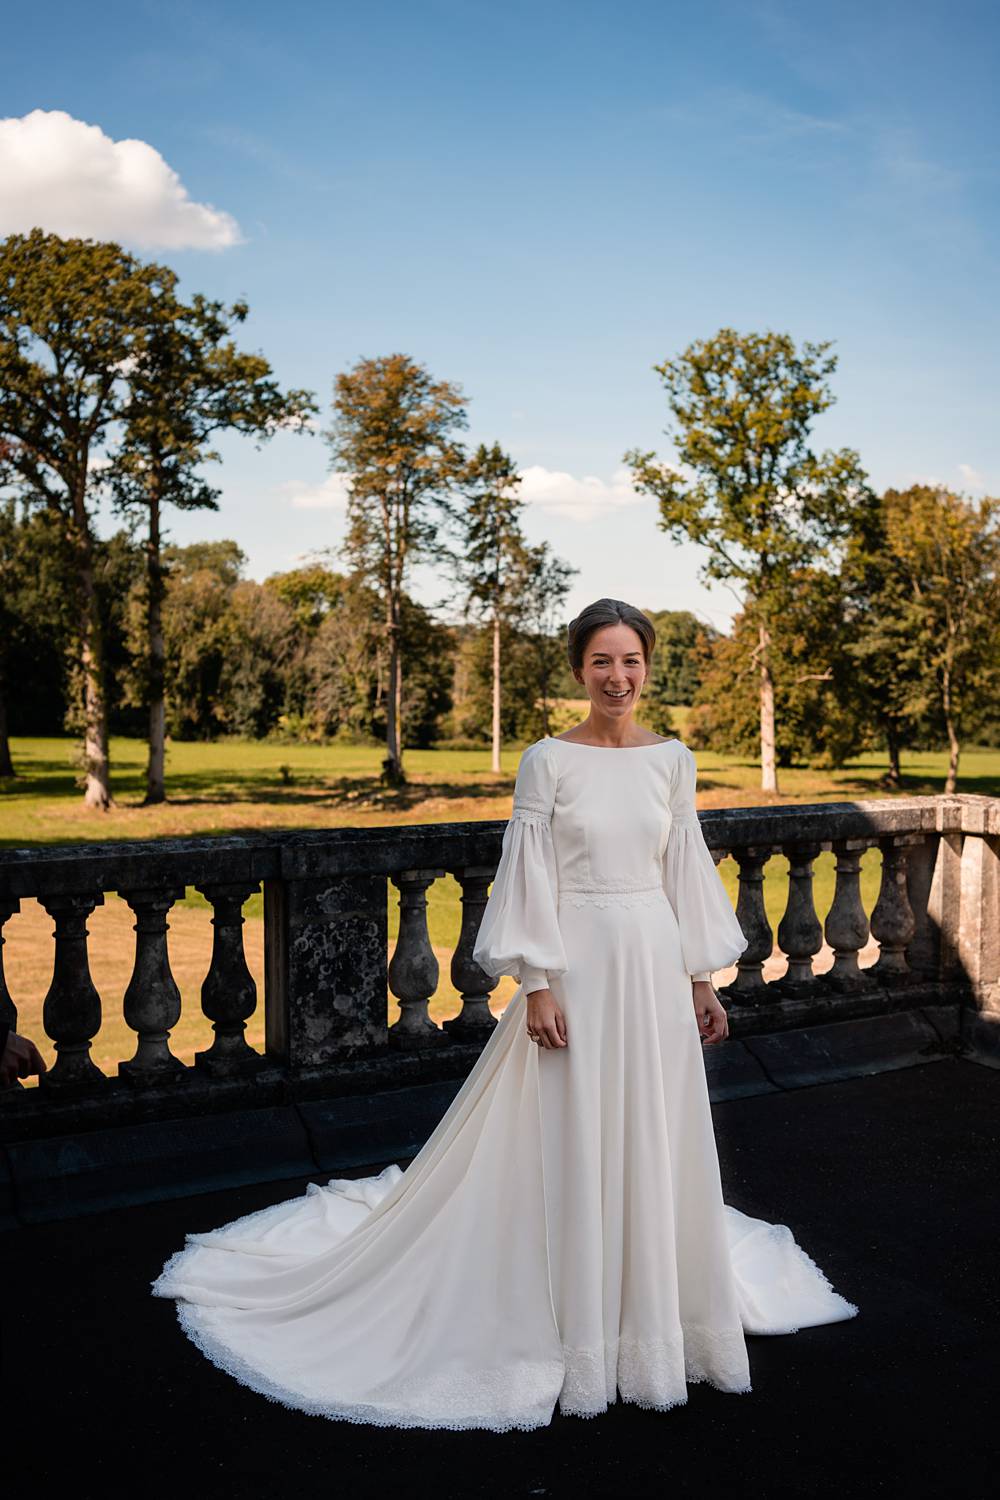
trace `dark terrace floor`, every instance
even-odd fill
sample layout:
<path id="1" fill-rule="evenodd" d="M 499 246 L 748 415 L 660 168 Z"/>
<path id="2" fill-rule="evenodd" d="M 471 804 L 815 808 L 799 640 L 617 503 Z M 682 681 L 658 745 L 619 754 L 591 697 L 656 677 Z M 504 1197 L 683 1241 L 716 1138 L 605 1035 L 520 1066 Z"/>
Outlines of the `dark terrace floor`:
<path id="1" fill-rule="evenodd" d="M 8 1393 L 4 1402 L 4 1491 L 12 1496 L 102 1497 L 112 1492 L 193 1497 L 320 1496 L 348 1500 L 378 1496 L 748 1496 L 993 1496 L 1000 1488 L 997 1394 L 1000 1291 L 1000 1072 L 965 1060 L 951 1059 L 864 1078 L 714 1105 L 726 1201 L 754 1215 L 786 1223 L 840 1291 L 861 1308 L 856 1319 L 785 1336 L 748 1338 L 754 1391 L 730 1396 L 700 1383 L 689 1388 L 689 1404 L 662 1414 L 619 1403 L 596 1420 L 555 1416 L 547 1429 L 504 1434 L 372 1428 L 291 1412 L 239 1386 L 204 1360 L 178 1330 L 173 1303 L 149 1297 L 149 1284 L 188 1231 L 205 1229 L 304 1190 L 305 1181 L 272 1183 L 13 1231 L 0 1240 L 5 1259 L 4 1346 Z"/>

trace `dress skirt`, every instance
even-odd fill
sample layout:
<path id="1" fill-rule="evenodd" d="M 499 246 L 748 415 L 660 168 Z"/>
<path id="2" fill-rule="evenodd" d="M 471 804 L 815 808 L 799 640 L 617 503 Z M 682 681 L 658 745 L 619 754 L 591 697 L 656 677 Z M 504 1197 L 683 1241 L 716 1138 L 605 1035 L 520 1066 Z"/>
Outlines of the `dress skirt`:
<path id="1" fill-rule="evenodd" d="M 649 905 L 558 905 L 564 941 L 579 962 L 551 986 L 565 1016 L 568 1046 L 543 1050 L 526 1036 L 524 990 L 519 988 L 445 1115 L 405 1172 L 394 1164 L 371 1178 L 338 1179 L 210 1233 L 191 1235 L 154 1284 L 155 1295 L 177 1298 L 180 1325 L 210 1360 L 253 1389 L 290 1407 L 334 1418 L 394 1427 L 529 1429 L 548 1424 L 554 1414 L 597 1416 L 617 1399 L 666 1410 L 685 1401 L 689 1382 L 707 1381 L 726 1393 L 751 1389 L 744 1331 L 777 1333 L 849 1317 L 857 1310 L 837 1294 L 785 1227 L 750 1218 L 724 1205 L 700 1037 L 670 904 L 654 895 Z"/>

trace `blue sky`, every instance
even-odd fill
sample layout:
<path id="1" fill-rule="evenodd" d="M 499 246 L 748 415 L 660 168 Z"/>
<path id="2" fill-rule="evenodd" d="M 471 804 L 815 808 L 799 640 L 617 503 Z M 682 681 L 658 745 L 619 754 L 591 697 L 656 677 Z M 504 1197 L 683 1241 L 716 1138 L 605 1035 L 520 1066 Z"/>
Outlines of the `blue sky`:
<path id="1" fill-rule="evenodd" d="M 135 169 L 157 178 L 160 206 L 134 184 L 80 188 L 97 136 L 61 135 L 44 170 L 32 166 L 39 117 L 19 135 L 25 176 L 0 182 L 0 233 L 24 226 L 17 218 L 82 213 L 85 231 L 123 238 L 178 269 L 186 289 L 251 303 L 241 341 L 266 353 L 284 383 L 312 387 L 327 410 L 334 374 L 362 356 L 403 350 L 465 388 L 472 441 L 499 439 L 526 473 L 527 532 L 579 568 L 568 609 L 607 593 L 649 607 L 693 608 L 724 629 L 737 603 L 728 589 L 699 583 L 700 549 L 675 545 L 656 526 L 654 502 L 633 497 L 620 468 L 628 447 L 668 448 L 663 392 L 651 366 L 725 325 L 836 341 L 835 406 L 815 428 L 817 447 L 855 446 L 877 487 L 932 479 L 975 494 L 1000 492 L 998 225 L 998 8 L 982 3 L 723 3 L 545 3 L 370 0 L 366 3 L 60 4 L 13 10 L 6 19 L 7 74 L 0 114 L 9 121 L 56 110 L 117 142 L 142 141 L 154 152 Z M 259 578 L 340 539 L 344 513 L 321 437 L 282 438 L 263 448 L 226 441 L 221 514 L 176 516 L 175 539 L 236 536 Z M 421 571 L 414 592 L 429 603 L 439 594 L 433 576 Z M 75 169 L 73 193 L 57 176 Z"/>

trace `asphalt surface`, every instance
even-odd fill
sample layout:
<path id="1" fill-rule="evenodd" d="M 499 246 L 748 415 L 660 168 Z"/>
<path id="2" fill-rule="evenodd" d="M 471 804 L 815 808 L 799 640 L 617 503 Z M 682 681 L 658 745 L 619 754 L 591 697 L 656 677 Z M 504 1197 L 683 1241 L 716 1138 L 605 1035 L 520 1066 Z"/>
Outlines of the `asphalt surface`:
<path id="1" fill-rule="evenodd" d="M 996 1415 L 1000 1313 L 1000 1072 L 965 1060 L 949 1059 L 875 1076 L 713 1105 L 726 1201 L 756 1216 L 788 1224 L 837 1289 L 861 1309 L 855 1319 L 788 1335 L 748 1337 L 753 1392 L 733 1395 L 694 1383 L 687 1405 L 659 1413 L 619 1402 L 596 1419 L 555 1416 L 547 1429 L 503 1434 L 375 1428 L 291 1412 L 244 1388 L 206 1361 L 179 1330 L 172 1302 L 149 1296 L 149 1284 L 186 1235 L 304 1191 L 306 1180 L 260 1185 L 13 1231 L 0 1239 L 4 1265 L 4 1485 L 7 1495 L 101 1497 L 120 1489 L 149 1496 L 242 1497 L 497 1496 L 821 1496 L 980 1497 L 997 1493 L 1000 1455 Z"/>

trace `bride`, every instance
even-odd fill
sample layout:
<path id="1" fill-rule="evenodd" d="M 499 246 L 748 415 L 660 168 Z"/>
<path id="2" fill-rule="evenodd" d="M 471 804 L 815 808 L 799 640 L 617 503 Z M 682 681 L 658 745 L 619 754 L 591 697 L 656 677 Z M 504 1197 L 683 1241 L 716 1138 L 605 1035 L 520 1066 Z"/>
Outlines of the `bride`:
<path id="1" fill-rule="evenodd" d="M 618 1399 L 663 1411 L 687 1402 L 687 1384 L 701 1380 L 731 1394 L 751 1391 L 745 1333 L 778 1334 L 853 1317 L 858 1308 L 840 1296 L 786 1227 L 751 1217 L 724 1203 L 702 1051 L 727 1037 L 729 1024 L 710 975 L 738 958 L 747 945 L 705 843 L 695 811 L 696 761 L 683 743 L 650 734 L 634 721 L 656 637 L 648 617 L 622 601 L 601 599 L 568 626 L 568 660 L 591 701 L 588 719 L 567 734 L 543 738 L 522 753 L 500 860 L 475 946 L 474 958 L 492 978 L 511 974 L 520 985 L 444 1117 L 404 1172 L 394 1163 L 375 1176 L 338 1180 L 208 1233 L 190 1234 L 153 1284 L 153 1295 L 175 1299 L 181 1327 L 211 1361 L 254 1390 L 290 1407 L 336 1419 L 394 1427 L 528 1429 L 546 1425 L 555 1414 L 595 1417 Z"/>

